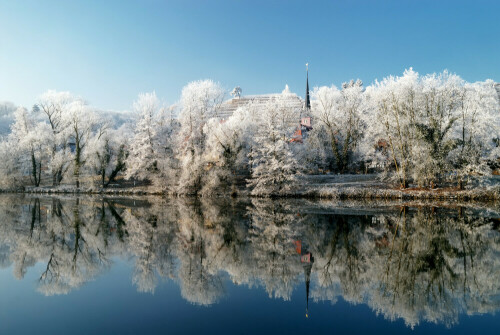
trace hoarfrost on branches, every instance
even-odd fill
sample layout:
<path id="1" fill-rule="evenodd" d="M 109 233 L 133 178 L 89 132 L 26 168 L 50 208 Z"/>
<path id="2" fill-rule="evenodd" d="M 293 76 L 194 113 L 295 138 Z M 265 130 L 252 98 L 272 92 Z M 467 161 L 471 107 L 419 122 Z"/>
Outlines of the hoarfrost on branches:
<path id="1" fill-rule="evenodd" d="M 365 87 L 360 80 L 346 82 L 339 88 L 332 86 L 317 87 L 312 92 L 311 110 L 304 108 L 298 96 L 291 92 L 288 86 L 279 94 L 243 97 L 238 86 L 231 93 L 240 98 L 224 101 L 227 91 L 211 79 L 190 82 L 183 88 L 179 102 L 169 107 L 161 103 L 155 92 L 140 94 L 131 107 L 136 118 L 131 122 L 121 121 L 118 130 L 111 120 L 117 114 L 103 112 L 90 105 L 83 99 L 69 92 L 49 90 L 38 97 L 37 103 L 31 110 L 4 102 L 0 106 L 0 114 L 12 130 L 1 139 L 2 157 L 7 157 L 0 162 L 0 182 L 2 189 L 68 184 L 105 187 L 120 179 L 139 180 L 156 191 L 207 196 L 216 194 L 235 195 L 248 190 L 254 196 L 290 195 L 300 188 L 297 173 L 320 174 L 382 173 L 388 182 L 406 188 L 410 186 L 430 188 L 441 186 L 471 187 L 473 177 L 490 175 L 500 168 L 500 104 L 495 82 L 488 80 L 469 84 L 457 75 L 446 72 L 422 75 L 410 68 L 400 76 L 390 76 Z"/>

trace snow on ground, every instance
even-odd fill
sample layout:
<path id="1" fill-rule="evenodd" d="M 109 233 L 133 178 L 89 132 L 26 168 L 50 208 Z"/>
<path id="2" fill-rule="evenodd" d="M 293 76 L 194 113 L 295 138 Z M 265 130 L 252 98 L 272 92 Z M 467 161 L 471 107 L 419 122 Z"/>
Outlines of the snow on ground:
<path id="1" fill-rule="evenodd" d="M 333 185 L 336 187 L 358 187 L 363 188 L 376 186 L 379 187 L 387 187 L 387 184 L 380 181 L 378 174 L 346 174 L 340 175 L 303 175 L 299 177 L 300 184 L 309 188 L 319 186 Z"/>

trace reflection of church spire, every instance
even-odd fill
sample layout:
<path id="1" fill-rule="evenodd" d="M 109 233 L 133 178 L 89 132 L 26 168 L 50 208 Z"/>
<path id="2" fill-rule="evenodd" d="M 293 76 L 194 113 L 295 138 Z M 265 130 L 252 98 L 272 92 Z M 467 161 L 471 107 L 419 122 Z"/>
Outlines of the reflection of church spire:
<path id="1" fill-rule="evenodd" d="M 312 268 L 314 262 L 314 258 L 311 252 L 308 251 L 307 248 L 302 248 L 302 241 L 298 240 L 294 242 L 296 251 L 301 257 L 301 261 L 304 271 L 305 276 L 306 294 L 306 319 L 308 316 L 308 301 L 309 297 L 310 279 Z"/>
<path id="2" fill-rule="evenodd" d="M 308 302 L 309 294 L 310 280 L 310 276 L 312 268 L 312 264 L 314 261 L 311 255 L 311 262 L 309 263 L 304 263 L 303 267 L 304 269 L 305 278 L 306 292 L 306 319 L 308 316 Z"/>

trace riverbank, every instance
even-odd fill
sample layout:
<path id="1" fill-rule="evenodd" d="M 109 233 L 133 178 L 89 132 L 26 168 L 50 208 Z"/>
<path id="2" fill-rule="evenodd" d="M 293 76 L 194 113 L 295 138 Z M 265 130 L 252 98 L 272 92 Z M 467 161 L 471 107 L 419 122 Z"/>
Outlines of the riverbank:
<path id="1" fill-rule="evenodd" d="M 500 200 L 500 193 L 498 189 L 495 190 L 481 189 L 461 190 L 449 188 L 443 189 L 438 188 L 434 189 L 413 189 L 411 188 L 402 190 L 394 188 L 371 188 L 349 187 L 324 187 L 320 189 L 313 189 L 302 193 L 289 195 L 307 198 L 349 199 L 375 199 L 424 200 L 452 200 L 467 201 L 471 200 L 476 201 L 493 201 Z"/>
<path id="2" fill-rule="evenodd" d="M 386 181 L 382 181 L 377 174 L 365 175 L 301 175 L 296 185 L 289 191 L 272 197 L 336 199 L 368 199 L 403 200 L 437 200 L 466 201 L 495 201 L 500 200 L 500 178 L 478 179 L 471 181 L 466 189 L 460 190 L 456 187 L 451 187 L 428 189 L 413 187 L 406 189 L 400 189 Z M 17 193 L 50 194 L 94 194 L 117 195 L 145 195 L 162 196 L 175 194 L 149 186 L 131 187 L 115 187 L 107 188 L 83 187 L 78 189 L 71 185 L 62 185 L 57 187 L 26 187 L 22 190 L 5 190 L 0 192 Z M 243 188 L 232 194 L 214 193 L 214 196 L 233 196 L 242 197 L 250 196 L 248 189 Z"/>

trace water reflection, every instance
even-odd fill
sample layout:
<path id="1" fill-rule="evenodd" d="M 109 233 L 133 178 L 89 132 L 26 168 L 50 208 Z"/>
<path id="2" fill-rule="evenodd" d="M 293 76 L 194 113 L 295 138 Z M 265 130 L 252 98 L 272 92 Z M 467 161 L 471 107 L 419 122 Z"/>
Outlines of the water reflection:
<path id="1" fill-rule="evenodd" d="M 153 293 L 161 280 L 170 279 L 178 282 L 184 299 L 196 305 L 212 305 L 225 295 L 224 281 L 228 278 L 238 285 L 265 289 L 270 298 L 290 300 L 294 289 L 305 290 L 304 308 L 306 317 L 310 311 L 309 301 L 328 301 L 334 304 L 340 297 L 353 304 L 366 304 L 375 312 L 391 320 L 402 318 L 410 327 L 424 321 L 454 325 L 461 314 L 493 313 L 500 308 L 500 239 L 498 214 L 489 210 L 478 211 L 470 209 L 389 206 L 383 210 L 369 207 L 342 207 L 304 201 L 283 201 L 255 200 L 250 201 L 177 199 L 169 200 L 151 199 L 147 200 L 114 198 L 82 198 L 1 196 L 0 201 L 0 267 L 13 267 L 13 275 L 21 280 L 36 263 L 44 263 L 36 288 L 45 295 L 67 294 L 106 271 L 117 257 L 130 259 L 134 266 L 132 280 L 138 291 Z"/>

